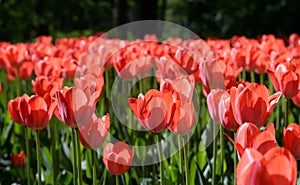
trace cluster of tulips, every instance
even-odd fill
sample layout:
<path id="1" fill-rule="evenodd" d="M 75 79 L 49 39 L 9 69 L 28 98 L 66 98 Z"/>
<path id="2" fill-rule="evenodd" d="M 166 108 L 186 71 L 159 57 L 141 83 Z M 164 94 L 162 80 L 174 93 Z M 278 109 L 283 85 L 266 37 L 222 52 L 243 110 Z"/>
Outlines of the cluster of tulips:
<path id="1" fill-rule="evenodd" d="M 148 178 L 152 183 L 169 184 L 173 183 L 184 184 L 210 183 L 214 184 L 280 184 L 295 185 L 297 180 L 297 161 L 300 157 L 300 126 L 295 122 L 299 122 L 300 92 L 300 35 L 292 34 L 287 41 L 270 35 L 264 35 L 258 39 L 249 39 L 245 37 L 235 37 L 226 40 L 214 39 L 189 39 L 171 38 L 161 41 L 154 35 L 145 35 L 144 39 L 131 40 L 111 39 L 102 33 L 88 37 L 57 39 L 54 44 L 51 37 L 47 36 L 38 37 L 36 42 L 15 44 L 0 42 L 1 96 L 1 106 L 4 116 L 9 112 L 8 123 L 4 117 L 1 129 L 10 138 L 11 166 L 18 169 L 18 173 L 25 174 L 24 178 L 12 177 L 13 181 L 20 181 L 28 184 L 45 182 L 49 184 L 72 183 L 65 178 L 70 176 L 74 184 L 103 184 L 114 183 L 139 184 Z M 158 144 L 157 149 L 150 154 L 158 155 L 160 160 L 159 168 L 154 164 L 150 167 L 131 167 L 135 158 L 143 159 L 143 155 L 135 151 L 135 144 Z M 114 112 L 112 98 L 116 98 L 125 105 L 124 114 L 132 115 L 144 130 L 142 134 L 122 128 Z M 118 92 L 112 92 L 115 77 L 127 82 L 139 77 L 139 83 L 134 83 L 126 100 L 118 98 Z M 168 159 L 164 158 L 164 141 L 169 133 L 178 136 L 178 153 Z M 213 144 L 203 150 L 203 135 L 211 125 L 214 133 L 219 128 L 221 132 L 213 134 Z M 68 167 L 62 162 L 67 158 L 72 167 L 72 172 L 68 173 Z M 36 148 L 32 148 L 32 133 L 35 134 Z M 109 135 L 116 137 L 122 141 L 112 142 Z M 99 154 L 103 155 L 102 160 L 105 168 L 98 162 Z M 36 171 L 32 167 L 32 159 L 36 159 Z M 129 119 L 128 125 L 133 125 L 134 119 Z M 23 143 L 14 147 L 14 142 Z M 33 179 L 33 171 L 38 175 Z M 8 146 L 0 142 L 1 147 Z M 50 151 L 47 148 L 50 141 Z M 31 154 L 35 149 L 36 155 Z"/>

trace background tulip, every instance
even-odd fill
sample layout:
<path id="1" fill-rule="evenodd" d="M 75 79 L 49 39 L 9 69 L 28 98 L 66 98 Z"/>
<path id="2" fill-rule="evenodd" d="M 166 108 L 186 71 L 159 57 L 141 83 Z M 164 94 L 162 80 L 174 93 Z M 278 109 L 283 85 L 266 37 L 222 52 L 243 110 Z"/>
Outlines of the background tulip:
<path id="1" fill-rule="evenodd" d="M 18 168 L 24 166 L 25 162 L 25 155 L 23 151 L 20 152 L 16 154 L 14 153 L 12 153 L 11 158 L 11 165 L 14 167 Z"/>

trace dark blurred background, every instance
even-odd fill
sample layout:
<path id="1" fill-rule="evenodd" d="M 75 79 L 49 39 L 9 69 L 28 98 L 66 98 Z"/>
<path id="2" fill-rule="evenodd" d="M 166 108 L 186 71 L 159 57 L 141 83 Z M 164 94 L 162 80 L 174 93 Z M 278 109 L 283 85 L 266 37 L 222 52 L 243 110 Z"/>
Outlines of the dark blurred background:
<path id="1" fill-rule="evenodd" d="M 21 41 L 26 42 L 34 40 L 34 38 L 40 35 L 50 35 L 55 38 L 62 37 L 72 37 L 84 35 L 90 35 L 96 32 L 103 32 L 122 24 L 134 21 L 148 19 L 164 20 L 173 22 L 179 24 L 188 28 L 203 38 L 212 37 L 225 38 L 229 38 L 235 35 L 244 35 L 248 37 L 256 37 L 263 34 L 274 34 L 278 37 L 283 37 L 287 38 L 291 33 L 300 33 L 300 0 L 236 0 L 232 1 L 226 0 L 0 0 L 0 40 L 4 41 L 17 42 Z"/>

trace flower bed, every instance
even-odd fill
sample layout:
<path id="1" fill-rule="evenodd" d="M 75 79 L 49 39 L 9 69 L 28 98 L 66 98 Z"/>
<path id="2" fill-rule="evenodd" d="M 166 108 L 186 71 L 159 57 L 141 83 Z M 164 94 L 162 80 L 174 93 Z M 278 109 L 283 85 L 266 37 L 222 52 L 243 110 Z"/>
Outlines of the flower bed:
<path id="1" fill-rule="evenodd" d="M 87 37 L 58 39 L 53 42 L 50 36 L 39 36 L 34 43 L 15 43 L 0 42 L 0 73 L 1 77 L 0 90 L 0 169 L 1 183 L 42 184 L 139 184 L 296 184 L 298 175 L 297 170 L 297 161 L 300 157 L 300 128 L 299 124 L 300 88 L 300 35 L 291 34 L 288 41 L 269 35 L 264 35 L 257 39 L 236 36 L 230 39 L 184 40 L 176 37 L 161 41 L 154 35 L 145 35 L 144 39 L 131 41 L 118 39 L 110 39 L 100 34 Z"/>

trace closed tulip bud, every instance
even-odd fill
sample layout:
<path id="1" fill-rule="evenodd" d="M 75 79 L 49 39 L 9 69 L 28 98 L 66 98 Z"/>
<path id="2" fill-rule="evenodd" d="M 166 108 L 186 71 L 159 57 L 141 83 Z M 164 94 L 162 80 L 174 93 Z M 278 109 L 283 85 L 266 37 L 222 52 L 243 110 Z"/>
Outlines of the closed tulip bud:
<path id="1" fill-rule="evenodd" d="M 115 175 L 119 175 L 123 174 L 129 170 L 134 156 L 134 149 L 130 150 L 129 146 L 126 143 L 122 142 L 118 142 L 114 144 L 109 143 L 104 147 L 103 154 L 103 161 L 105 165 L 107 170 L 112 174 Z"/>
<path id="2" fill-rule="evenodd" d="M 14 167 L 18 168 L 24 166 L 25 162 L 25 155 L 23 151 L 22 151 L 17 154 L 13 153 L 11 156 L 11 165 Z"/>

